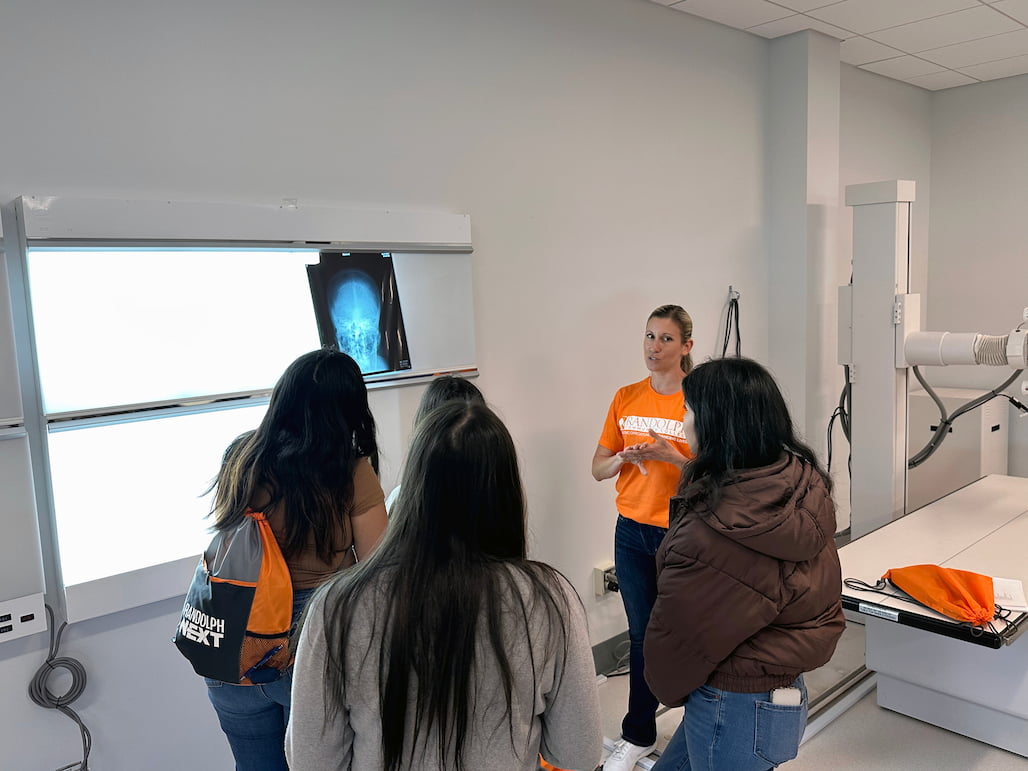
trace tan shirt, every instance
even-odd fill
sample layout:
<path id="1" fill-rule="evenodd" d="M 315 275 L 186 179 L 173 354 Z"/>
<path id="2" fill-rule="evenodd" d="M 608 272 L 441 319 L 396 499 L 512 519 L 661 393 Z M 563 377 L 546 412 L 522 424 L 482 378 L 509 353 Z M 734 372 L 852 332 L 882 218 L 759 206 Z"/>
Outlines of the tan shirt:
<path id="1" fill-rule="evenodd" d="M 356 463 L 353 480 L 353 505 L 350 512 L 340 512 L 332 538 L 335 552 L 330 562 L 324 562 L 318 557 L 314 534 L 310 534 L 307 546 L 300 552 L 286 559 L 294 589 L 307 589 L 319 586 L 340 570 L 353 564 L 353 555 L 350 545 L 353 539 L 352 528 L 347 525 L 348 517 L 357 516 L 376 506 L 384 503 L 384 494 L 379 480 L 367 458 L 362 458 Z M 284 531 L 281 511 L 268 513 L 268 521 L 281 545 Z M 357 555 L 360 559 L 366 555 Z"/>

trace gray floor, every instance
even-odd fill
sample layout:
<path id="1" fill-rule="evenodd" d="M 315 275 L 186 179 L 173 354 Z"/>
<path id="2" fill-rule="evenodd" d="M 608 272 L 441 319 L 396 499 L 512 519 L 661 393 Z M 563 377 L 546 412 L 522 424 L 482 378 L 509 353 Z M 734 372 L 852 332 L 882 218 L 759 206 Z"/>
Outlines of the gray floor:
<path id="1" fill-rule="evenodd" d="M 797 759 L 783 766 L 791 771 L 821 771 L 825 769 L 861 771 L 920 771 L 930 769 L 972 771 L 1028 771 L 1028 759 L 914 719 L 878 707 L 873 690 L 849 709 L 804 742 Z M 820 669 L 805 676 L 811 703 L 816 704 L 818 697 L 832 690 L 837 683 L 862 666 L 864 661 L 864 638 L 862 625 L 850 623 L 831 662 Z M 607 746 L 620 736 L 620 724 L 627 701 L 627 676 L 609 678 L 599 686 Z M 681 719 L 681 708 L 664 711 L 658 717 L 657 754 L 640 762 L 637 769 L 651 769 L 654 758 L 665 746 Z"/>
<path id="2" fill-rule="evenodd" d="M 872 691 L 846 712 L 802 745 L 797 759 L 783 766 L 790 771 L 822 771 L 827 768 L 844 771 L 925 771 L 939 769 L 969 771 L 1025 771 L 1028 767 L 1028 759 L 877 706 L 876 692 Z"/>

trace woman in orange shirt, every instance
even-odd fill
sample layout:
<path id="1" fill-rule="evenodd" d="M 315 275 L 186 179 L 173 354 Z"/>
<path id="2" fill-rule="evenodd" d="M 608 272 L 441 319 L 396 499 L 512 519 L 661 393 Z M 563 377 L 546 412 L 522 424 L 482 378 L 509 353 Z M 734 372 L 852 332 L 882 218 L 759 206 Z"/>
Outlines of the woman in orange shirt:
<path id="1" fill-rule="evenodd" d="M 652 312 L 647 321 L 643 344 L 644 359 L 649 373 L 645 379 L 617 390 L 611 405 L 590 468 L 597 481 L 617 476 L 617 520 L 614 551 L 619 588 L 628 619 L 630 643 L 629 664 L 629 706 L 622 723 L 622 736 L 604 765 L 604 771 L 628 771 L 653 750 L 657 739 L 655 715 L 658 702 L 644 680 L 643 637 L 656 596 L 656 552 L 667 530 L 669 499 L 675 494 L 683 464 L 692 456 L 681 427 L 685 412 L 681 383 L 692 367 L 692 320 L 688 313 L 678 305 L 662 305 Z"/>

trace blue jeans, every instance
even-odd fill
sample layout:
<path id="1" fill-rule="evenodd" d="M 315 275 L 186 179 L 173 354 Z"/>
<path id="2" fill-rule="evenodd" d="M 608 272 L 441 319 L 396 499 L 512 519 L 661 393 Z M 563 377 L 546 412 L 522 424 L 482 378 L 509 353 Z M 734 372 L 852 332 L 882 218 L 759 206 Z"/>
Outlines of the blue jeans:
<path id="1" fill-rule="evenodd" d="M 292 667 L 277 680 L 263 685 L 235 685 L 205 678 L 208 689 L 208 696 L 217 714 L 221 727 L 229 742 L 235 762 L 236 771 L 289 771 L 284 752 L 285 731 L 289 719 L 292 672 Z M 293 591 L 293 622 L 294 629 L 313 590 L 313 588 Z"/>
<path id="2" fill-rule="evenodd" d="M 653 771 L 766 771 L 796 757 L 807 719 L 807 692 L 801 676 L 792 684 L 803 692 L 801 706 L 790 706 L 770 703 L 770 693 L 738 693 L 702 686 L 691 693 L 686 700 L 684 717 L 661 756 L 653 767 Z"/>
<path id="3" fill-rule="evenodd" d="M 667 530 L 656 526 L 642 524 L 619 515 L 615 531 L 614 556 L 619 589 L 628 619 L 630 645 L 629 656 L 629 699 L 628 710 L 622 722 L 622 738 L 638 746 L 648 746 L 655 743 L 656 737 L 655 713 L 659 702 L 649 689 L 644 677 L 643 641 L 649 618 L 657 596 L 656 571 L 656 553 Z"/>

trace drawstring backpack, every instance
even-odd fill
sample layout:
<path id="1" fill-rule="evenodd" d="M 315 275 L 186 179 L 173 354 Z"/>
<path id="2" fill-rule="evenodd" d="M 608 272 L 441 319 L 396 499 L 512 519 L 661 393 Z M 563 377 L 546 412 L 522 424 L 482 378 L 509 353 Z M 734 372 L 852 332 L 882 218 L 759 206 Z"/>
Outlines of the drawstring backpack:
<path id="1" fill-rule="evenodd" d="M 982 626 L 992 621 L 995 615 L 994 591 L 992 578 L 981 574 L 928 564 L 891 569 L 882 577 L 923 604 L 955 620 L 978 626 Z"/>
<path id="2" fill-rule="evenodd" d="M 182 613 L 173 641 L 199 675 L 228 683 L 250 685 L 275 681 L 293 661 L 288 641 L 292 616 L 292 585 L 287 565 L 264 513 L 247 511 L 242 523 L 234 529 L 217 533 L 199 562 L 186 595 Z"/>
<path id="3" fill-rule="evenodd" d="M 902 599 L 908 599 L 957 621 L 965 623 L 979 630 L 991 624 L 994 619 L 1007 617 L 1008 611 L 996 605 L 992 577 L 981 574 L 929 564 L 890 569 L 873 586 L 857 579 L 849 578 L 843 581 L 848 588 L 873 592 Z M 890 584 L 907 596 L 901 596 L 884 590 Z"/>

